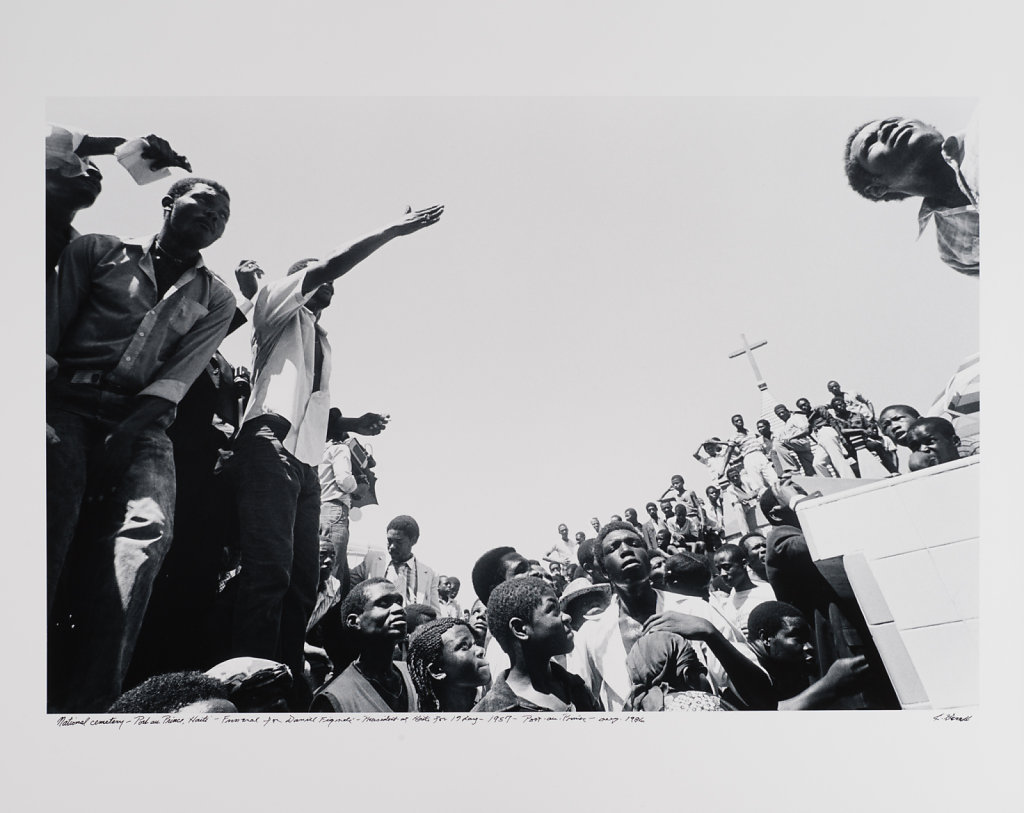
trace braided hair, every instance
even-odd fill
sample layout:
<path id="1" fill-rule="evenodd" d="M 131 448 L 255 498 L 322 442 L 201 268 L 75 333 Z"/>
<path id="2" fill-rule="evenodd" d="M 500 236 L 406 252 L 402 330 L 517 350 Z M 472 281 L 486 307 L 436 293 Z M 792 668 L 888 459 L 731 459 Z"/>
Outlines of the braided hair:
<path id="1" fill-rule="evenodd" d="M 419 698 L 420 709 L 424 711 L 442 711 L 439 700 L 434 692 L 433 680 L 428 668 L 441 660 L 443 650 L 442 636 L 456 626 L 464 626 L 472 632 L 470 625 L 463 619 L 448 617 L 442 617 L 428 622 L 417 628 L 410 638 L 407 665 Z"/>

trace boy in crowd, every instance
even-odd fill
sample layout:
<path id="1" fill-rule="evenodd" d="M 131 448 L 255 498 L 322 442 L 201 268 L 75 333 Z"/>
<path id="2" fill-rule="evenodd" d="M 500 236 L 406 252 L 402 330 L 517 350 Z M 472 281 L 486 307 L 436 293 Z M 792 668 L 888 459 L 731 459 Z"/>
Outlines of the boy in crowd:
<path id="1" fill-rule="evenodd" d="M 471 575 L 472 584 L 479 599 L 486 608 L 492 590 L 498 585 L 506 581 L 531 575 L 531 566 L 529 561 L 511 546 L 503 546 L 486 551 L 474 565 Z M 492 676 L 496 676 L 509 667 L 508 656 L 493 636 L 486 646 L 486 657 L 490 667 Z M 583 550 L 582 545 L 578 554 Z"/>
<path id="2" fill-rule="evenodd" d="M 392 582 L 374 577 L 357 584 L 341 603 L 341 615 L 346 628 L 353 634 L 359 654 L 357 659 L 320 691 L 313 700 L 309 711 L 323 713 L 398 713 L 418 711 L 417 694 L 406 664 L 392 660 L 396 645 L 405 639 L 407 625 L 402 595 Z"/>
<path id="3" fill-rule="evenodd" d="M 459 619 L 462 618 L 462 611 L 459 605 L 455 599 L 458 589 L 459 582 L 457 578 L 442 575 L 438 577 L 438 581 L 437 590 L 439 602 L 438 607 L 440 616 Z"/>
<path id="4" fill-rule="evenodd" d="M 959 459 L 960 455 L 960 441 L 952 424 L 945 419 L 937 417 L 926 417 L 915 420 L 907 432 L 907 444 L 913 453 L 908 464 L 910 470 L 915 471 Z"/>
<path id="5" fill-rule="evenodd" d="M 797 608 L 784 602 L 770 601 L 759 605 L 749 614 L 750 641 L 761 663 L 772 678 L 772 688 L 779 710 L 805 710 L 831 708 L 840 698 L 859 692 L 858 684 L 868 671 L 867 659 L 862 655 L 837 659 L 832 663 L 823 677 L 816 679 L 816 657 L 813 629 Z"/>
<path id="6" fill-rule="evenodd" d="M 714 554 L 713 562 L 715 570 L 730 591 L 722 600 L 712 597 L 712 602 L 732 624 L 739 628 L 747 636 L 747 619 L 752 609 L 762 603 L 775 600 L 775 595 L 769 584 L 755 585 L 751 580 L 747 570 L 747 553 L 738 545 L 724 544 Z"/>
<path id="7" fill-rule="evenodd" d="M 920 413 L 913 407 L 902 404 L 894 404 L 885 407 L 879 415 L 878 424 L 880 431 L 898 445 L 907 446 L 907 434 L 912 423 L 920 417 Z"/>
<path id="8" fill-rule="evenodd" d="M 489 629 L 511 660 L 511 668 L 497 678 L 494 685 L 474 708 L 474 713 L 535 711 L 550 712 L 584 711 L 604 711 L 601 705 L 578 676 L 571 674 L 552 661 L 553 657 L 569 653 L 573 648 L 573 635 L 568 614 L 563 613 L 554 591 L 541 580 L 534 578 L 520 578 L 499 584 L 490 594 L 487 610 Z"/>

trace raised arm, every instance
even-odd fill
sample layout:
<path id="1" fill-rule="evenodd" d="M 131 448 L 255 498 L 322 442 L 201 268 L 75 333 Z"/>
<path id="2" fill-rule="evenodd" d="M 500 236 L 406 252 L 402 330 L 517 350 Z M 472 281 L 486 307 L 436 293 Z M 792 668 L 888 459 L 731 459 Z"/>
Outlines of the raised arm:
<path id="1" fill-rule="evenodd" d="M 436 205 L 413 212 L 409 207 L 401 219 L 377 232 L 366 236 L 349 245 L 334 252 L 327 258 L 311 265 L 306 268 L 302 288 L 302 294 L 308 294 L 321 285 L 338 279 L 377 250 L 394 238 L 411 234 L 437 222 L 444 210 L 443 205 Z"/>
<path id="2" fill-rule="evenodd" d="M 170 167 L 179 167 L 191 172 L 191 166 L 186 157 L 175 152 L 166 140 L 153 134 L 144 137 L 147 145 L 142 151 L 141 156 L 148 160 L 151 168 L 155 170 Z M 116 149 L 125 143 L 127 139 L 120 137 L 105 137 L 93 136 L 85 134 L 75 149 L 75 154 L 83 158 L 96 155 L 105 155 L 114 154 Z"/>

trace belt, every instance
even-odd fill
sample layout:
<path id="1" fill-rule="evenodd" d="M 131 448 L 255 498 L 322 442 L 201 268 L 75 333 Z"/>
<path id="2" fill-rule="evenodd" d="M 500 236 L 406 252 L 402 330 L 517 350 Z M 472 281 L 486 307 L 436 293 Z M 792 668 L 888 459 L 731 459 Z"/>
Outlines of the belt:
<path id="1" fill-rule="evenodd" d="M 119 395 L 133 396 L 138 393 L 133 389 L 110 382 L 106 380 L 107 371 L 97 370 L 66 370 L 58 368 L 56 379 L 64 383 L 74 385 L 87 385 Z"/>

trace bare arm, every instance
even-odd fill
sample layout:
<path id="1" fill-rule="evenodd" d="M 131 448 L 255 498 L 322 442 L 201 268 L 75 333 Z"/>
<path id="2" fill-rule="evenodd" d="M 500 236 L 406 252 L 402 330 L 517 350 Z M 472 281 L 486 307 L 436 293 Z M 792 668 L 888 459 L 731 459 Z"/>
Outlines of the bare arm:
<path id="1" fill-rule="evenodd" d="M 775 704 L 771 694 L 771 683 L 766 673 L 753 661 L 749 659 L 708 620 L 681 612 L 667 611 L 650 618 L 644 626 L 644 633 L 657 630 L 675 633 L 687 639 L 703 641 L 719 661 L 738 692 L 753 709 L 773 709 Z"/>
<path id="2" fill-rule="evenodd" d="M 869 667 L 864 655 L 836 660 L 824 676 L 807 689 L 794 697 L 780 702 L 778 706 L 779 710 L 808 710 L 824 708 L 838 698 L 853 691 L 860 677 L 868 671 Z"/>
<path id="3" fill-rule="evenodd" d="M 302 288 L 302 294 L 308 294 L 321 285 L 338 279 L 377 250 L 396 237 L 408 235 L 437 222 L 444 210 L 441 204 L 413 212 L 409 208 L 401 220 L 387 226 L 378 232 L 368 235 L 345 247 L 334 252 L 328 258 L 306 267 Z"/>

